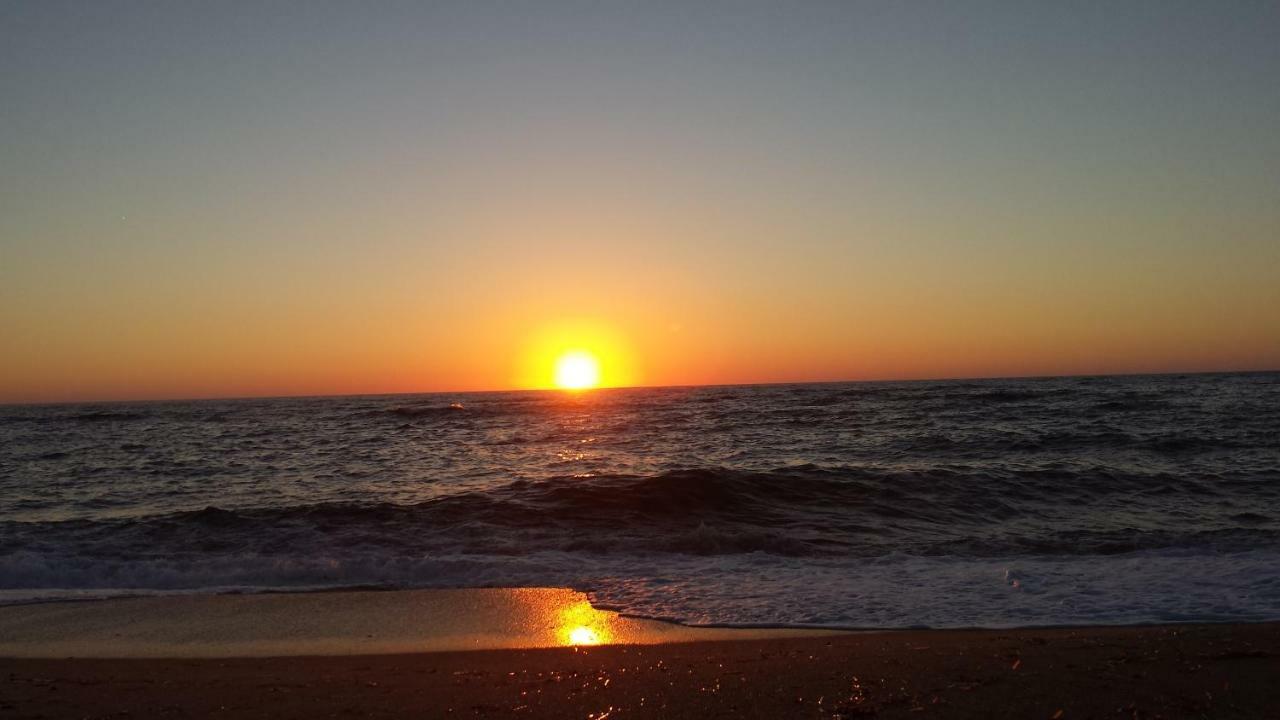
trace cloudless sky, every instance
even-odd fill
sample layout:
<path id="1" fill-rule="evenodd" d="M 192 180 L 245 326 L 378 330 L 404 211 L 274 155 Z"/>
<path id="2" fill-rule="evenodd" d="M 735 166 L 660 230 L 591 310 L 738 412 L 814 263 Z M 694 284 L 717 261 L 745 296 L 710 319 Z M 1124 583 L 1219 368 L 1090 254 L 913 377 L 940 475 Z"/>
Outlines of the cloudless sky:
<path id="1" fill-rule="evenodd" d="M 560 345 L 597 346 L 612 384 L 676 384 L 1280 368 L 1280 4 L 1272 2 L 846 2 L 70 3 L 43 1 L 0 4 L 0 401 L 496 389 L 542 385 L 547 355 Z"/>

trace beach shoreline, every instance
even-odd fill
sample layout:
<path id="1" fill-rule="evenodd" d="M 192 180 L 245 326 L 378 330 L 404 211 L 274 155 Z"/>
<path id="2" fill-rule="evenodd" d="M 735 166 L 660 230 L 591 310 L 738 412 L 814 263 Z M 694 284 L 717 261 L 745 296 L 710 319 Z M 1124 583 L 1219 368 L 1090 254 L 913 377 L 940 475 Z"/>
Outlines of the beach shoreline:
<path id="1" fill-rule="evenodd" d="M 944 630 L 829 631 L 798 628 L 707 628 L 631 618 L 591 607 L 582 593 L 557 588 L 165 596 L 0 607 L 0 715 L 9 718 L 162 717 L 577 717 L 594 719 L 626 717 L 1041 717 L 1265 717 L 1280 705 L 1280 623 Z"/>
<path id="2" fill-rule="evenodd" d="M 0 606 L 0 657 L 51 658 L 210 658 L 370 655 L 479 650 L 547 648 L 612 644 L 640 645 L 706 641 L 828 636 L 847 632 L 833 629 L 777 627 L 745 628 L 706 627 L 632 617 L 594 607 L 584 593 L 564 588 L 464 588 L 453 589 L 226 594 L 173 594 Z"/>
<path id="3" fill-rule="evenodd" d="M 681 641 L 664 643 L 355 655 L 195 658 L 0 658 L 0 712 L 11 718 L 154 717 L 531 717 L 538 718 L 701 717 L 812 718 L 897 717 L 1165 717 L 1266 717 L 1280 707 L 1280 623 L 998 630 L 912 630 L 811 636 Z"/>

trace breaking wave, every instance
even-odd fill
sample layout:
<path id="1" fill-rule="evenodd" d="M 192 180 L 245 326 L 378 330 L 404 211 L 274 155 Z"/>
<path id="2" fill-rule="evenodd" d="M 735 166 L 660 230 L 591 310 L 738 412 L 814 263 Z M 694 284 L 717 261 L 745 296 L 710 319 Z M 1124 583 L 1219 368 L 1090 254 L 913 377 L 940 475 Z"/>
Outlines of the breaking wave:
<path id="1" fill-rule="evenodd" d="M 1280 516 L 1268 509 L 1280 506 L 1280 386 L 1266 374 L 1157 378 L 1104 378 L 629 390 L 582 394 L 520 393 L 5 408 L 0 424 L 0 603 L 76 593 L 517 585 L 566 585 L 589 591 L 596 601 L 631 613 L 701 622 L 895 627 L 1280 618 Z"/>

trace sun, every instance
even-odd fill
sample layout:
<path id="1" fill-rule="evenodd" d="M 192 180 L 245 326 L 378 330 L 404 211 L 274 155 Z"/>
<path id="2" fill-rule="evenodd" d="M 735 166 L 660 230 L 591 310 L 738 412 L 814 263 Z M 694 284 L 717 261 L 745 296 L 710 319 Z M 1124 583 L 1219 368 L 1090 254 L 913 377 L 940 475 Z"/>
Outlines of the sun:
<path id="1" fill-rule="evenodd" d="M 592 353 L 580 350 L 573 350 L 560 355 L 555 362 L 554 382 L 561 389 L 576 390 L 592 388 L 598 385 L 600 377 L 600 369 L 598 360 Z"/>

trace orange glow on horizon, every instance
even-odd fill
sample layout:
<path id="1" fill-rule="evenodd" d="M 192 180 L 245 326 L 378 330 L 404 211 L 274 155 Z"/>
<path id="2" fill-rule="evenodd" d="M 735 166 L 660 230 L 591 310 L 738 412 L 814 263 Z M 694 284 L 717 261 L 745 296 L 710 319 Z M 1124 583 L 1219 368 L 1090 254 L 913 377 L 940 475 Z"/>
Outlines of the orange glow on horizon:
<path id="1" fill-rule="evenodd" d="M 1163 12 L 1102 13 L 1018 7 L 976 12 L 938 4 L 810 3 L 775 31 L 772 13 L 596 2 L 589 13 L 568 3 L 516 10 L 460 1 L 453 10 L 415 2 L 382 5 L 352 21 L 341 6 L 290 23 L 278 7 L 194 10 L 175 3 L 124 3 L 92 21 L 56 3 L 31 3 L 4 26 L 0 143 L 7 179 L 0 202 L 0 404 L 437 393 L 546 391 L 586 407 L 620 388 L 749 384 L 1280 370 L 1280 143 L 1274 75 L 1280 17 L 1269 3 L 1187 3 Z M 575 350 L 591 354 L 598 369 L 590 391 L 568 390 L 557 378 L 557 360 Z M 942 29 L 962 20 L 981 32 L 965 45 L 938 44 Z M 186 32 L 215 38 L 186 53 Z M 1067 24 L 1089 42 L 1063 42 L 1059 30 Z M 1114 70 L 1102 85 L 1092 78 L 1098 66 Z"/>
<path id="2" fill-rule="evenodd" d="M 524 341 L 525 351 L 520 357 L 514 384 L 518 387 L 533 389 L 583 390 L 600 387 L 623 387 L 639 384 L 634 362 L 635 355 L 627 341 L 612 326 L 591 322 L 564 322 L 557 325 L 546 326 Z"/>

